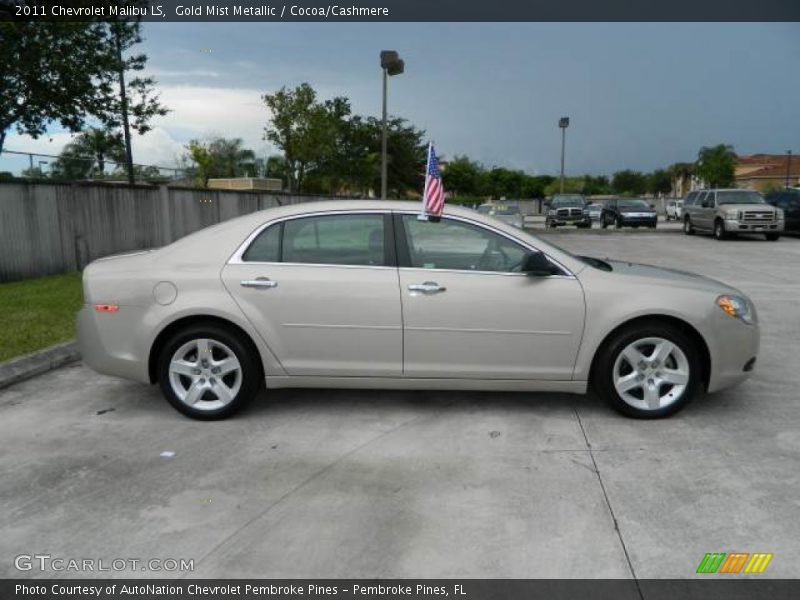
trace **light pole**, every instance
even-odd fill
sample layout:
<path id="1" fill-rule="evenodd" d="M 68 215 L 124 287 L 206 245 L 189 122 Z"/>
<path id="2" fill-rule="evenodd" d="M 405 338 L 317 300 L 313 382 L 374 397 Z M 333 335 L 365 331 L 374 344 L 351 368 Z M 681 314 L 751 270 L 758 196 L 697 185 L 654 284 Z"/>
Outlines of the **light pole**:
<path id="1" fill-rule="evenodd" d="M 564 194 L 564 177 L 565 155 L 565 138 L 566 130 L 569 125 L 570 117 L 562 117 L 559 121 L 559 127 L 562 131 L 561 161 L 560 180 L 560 193 Z"/>
<path id="2" fill-rule="evenodd" d="M 382 156 L 381 169 L 381 199 L 386 199 L 387 195 L 387 87 L 388 77 L 404 73 L 404 61 L 401 59 L 396 51 L 382 51 L 380 54 L 381 67 L 383 72 L 382 115 L 382 131 L 381 152 Z"/>
<path id="3" fill-rule="evenodd" d="M 792 151 L 788 149 L 787 154 L 787 166 L 786 177 L 785 188 L 788 189 L 790 188 L 791 172 L 791 167 Z"/>

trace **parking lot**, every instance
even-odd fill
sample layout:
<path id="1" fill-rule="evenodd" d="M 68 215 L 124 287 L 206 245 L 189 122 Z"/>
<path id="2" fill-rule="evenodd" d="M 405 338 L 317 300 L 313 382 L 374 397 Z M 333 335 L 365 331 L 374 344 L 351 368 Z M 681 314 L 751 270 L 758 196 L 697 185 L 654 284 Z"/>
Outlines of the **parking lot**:
<path id="1" fill-rule="evenodd" d="M 105 377 L 75 364 L 0 391 L 0 575 L 6 577 L 42 576 L 40 572 L 15 570 L 15 555 L 41 553 L 67 558 L 193 558 L 196 577 L 667 578 L 691 577 L 706 552 L 770 552 L 775 554 L 763 577 L 798 577 L 795 559 L 800 553 L 800 413 L 797 341 L 800 336 L 800 239 L 787 237 L 776 243 L 754 238 L 718 242 L 707 236 L 683 236 L 674 224 L 656 231 L 560 230 L 540 234 L 577 253 L 631 260 L 699 272 L 740 288 L 758 304 L 763 343 L 755 376 L 739 388 L 703 397 L 671 419 L 646 422 L 622 418 L 594 398 L 545 393 L 389 392 L 334 390 L 280 390 L 266 394 L 234 420 L 209 423 L 188 420 L 168 406 L 156 388 Z M 181 572 L 126 572 L 104 575 L 178 577 Z"/>

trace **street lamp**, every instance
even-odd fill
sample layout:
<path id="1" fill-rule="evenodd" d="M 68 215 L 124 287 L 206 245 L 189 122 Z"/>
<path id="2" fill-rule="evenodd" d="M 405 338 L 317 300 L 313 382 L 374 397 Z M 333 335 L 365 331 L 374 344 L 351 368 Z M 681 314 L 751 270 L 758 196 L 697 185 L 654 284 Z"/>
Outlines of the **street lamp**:
<path id="1" fill-rule="evenodd" d="M 396 51 L 381 51 L 380 56 L 381 66 L 383 73 L 382 117 L 382 153 L 381 176 L 381 199 L 386 199 L 387 195 L 387 85 L 388 77 L 404 73 L 404 61 L 401 59 Z"/>
<path id="2" fill-rule="evenodd" d="M 563 195 L 564 191 L 564 176 L 565 154 L 565 138 L 566 130 L 569 125 L 570 120 L 569 117 L 563 117 L 559 119 L 559 127 L 562 131 L 561 161 L 560 180 L 560 191 Z"/>

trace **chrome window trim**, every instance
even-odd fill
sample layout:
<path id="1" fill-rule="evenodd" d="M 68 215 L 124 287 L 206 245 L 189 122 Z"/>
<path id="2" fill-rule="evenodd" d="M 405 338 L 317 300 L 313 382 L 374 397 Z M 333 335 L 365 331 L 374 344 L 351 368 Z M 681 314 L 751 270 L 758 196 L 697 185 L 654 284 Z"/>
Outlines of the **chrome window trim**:
<path id="1" fill-rule="evenodd" d="M 225 264 L 270 265 L 320 266 L 331 267 L 364 268 L 394 269 L 397 267 L 381 265 L 347 265 L 324 263 L 301 263 L 258 261 L 244 261 L 242 257 L 254 240 L 267 228 L 282 222 L 303 218 L 325 216 L 358 215 L 376 214 L 383 215 L 391 213 L 390 209 L 342 209 L 341 211 L 333 210 L 318 211 L 284 216 L 273 219 L 262 224 L 255 229 L 236 250 Z"/>
<path id="2" fill-rule="evenodd" d="M 305 263 L 283 262 L 245 261 L 241 258 L 254 240 L 267 228 L 282 222 L 303 218 L 323 216 L 378 214 L 418 215 L 417 211 L 401 210 L 387 209 L 350 209 L 318 211 L 279 217 L 266 222 L 257 227 L 240 245 L 226 263 L 232 265 L 273 265 L 367 269 L 399 269 L 397 267 L 380 265 L 346 265 L 331 263 Z M 447 214 L 443 218 L 463 222 L 492 232 L 530 251 L 543 253 L 550 261 L 561 269 L 566 274 L 549 276 L 549 278 L 566 279 L 576 279 L 575 275 L 565 266 L 547 253 L 532 245 L 488 224 L 461 216 Z M 527 277 L 526 273 L 491 271 L 463 270 L 453 269 L 426 269 L 418 267 L 398 267 L 404 270 L 415 270 L 429 273 L 438 271 L 442 272 L 461 273 L 481 275 L 519 276 Z"/>

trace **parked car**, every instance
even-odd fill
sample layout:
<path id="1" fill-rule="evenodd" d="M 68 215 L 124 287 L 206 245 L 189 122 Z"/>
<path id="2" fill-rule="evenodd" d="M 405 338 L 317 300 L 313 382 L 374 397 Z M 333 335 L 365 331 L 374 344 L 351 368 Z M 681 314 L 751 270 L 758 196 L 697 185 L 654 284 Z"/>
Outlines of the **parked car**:
<path id="1" fill-rule="evenodd" d="M 584 211 L 589 217 L 591 221 L 600 221 L 603 205 L 598 203 L 590 203 L 585 207 Z"/>
<path id="2" fill-rule="evenodd" d="M 522 229 L 524 225 L 524 219 L 517 206 L 509 206 L 486 204 L 482 204 L 477 209 L 479 213 L 487 215 L 512 225 L 518 228 Z"/>
<path id="3" fill-rule="evenodd" d="M 784 217 L 784 232 L 800 232 L 800 188 L 790 188 L 786 190 L 773 192 L 766 195 L 765 199 L 767 203 L 783 211 Z"/>
<path id="4" fill-rule="evenodd" d="M 690 236 L 697 231 L 711 232 L 717 240 L 722 240 L 740 233 L 764 233 L 767 240 L 777 241 L 784 228 L 784 214 L 782 210 L 767 204 L 763 196 L 756 191 L 744 189 L 716 189 L 690 192 L 684 201 L 683 212 L 683 231 Z"/>
<path id="5" fill-rule="evenodd" d="M 83 271 L 84 305 L 78 316 L 79 347 L 85 364 L 102 373 L 159 385 L 166 399 L 178 410 L 194 418 L 213 419 L 231 415 L 263 389 L 291 387 L 495 390 L 585 393 L 590 386 L 621 413 L 636 417 L 662 417 L 678 411 L 703 389 L 714 392 L 737 384 L 751 375 L 759 347 L 759 328 L 754 305 L 741 291 L 698 275 L 621 261 L 576 256 L 512 226 L 464 208 L 448 206 L 439 222 L 420 220 L 418 203 L 343 200 L 287 205 L 239 217 L 196 232 L 162 248 L 96 260 Z"/>
<path id="6" fill-rule="evenodd" d="M 547 204 L 547 211 L 545 221 L 545 228 L 554 228 L 561 225 L 574 225 L 580 228 L 586 228 L 591 227 L 591 219 L 584 211 L 586 204 L 584 196 L 577 194 L 555 194 Z"/>
<path id="7" fill-rule="evenodd" d="M 667 202 L 666 209 L 666 221 L 675 220 L 680 220 L 682 213 L 683 200 L 672 200 Z"/>
<path id="8" fill-rule="evenodd" d="M 646 226 L 652 228 L 656 228 L 658 218 L 655 209 L 643 199 L 633 198 L 615 198 L 607 201 L 601 214 L 601 224 L 603 228 L 613 225 L 617 228 L 628 226 L 636 228 L 640 226 Z"/>

